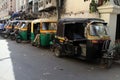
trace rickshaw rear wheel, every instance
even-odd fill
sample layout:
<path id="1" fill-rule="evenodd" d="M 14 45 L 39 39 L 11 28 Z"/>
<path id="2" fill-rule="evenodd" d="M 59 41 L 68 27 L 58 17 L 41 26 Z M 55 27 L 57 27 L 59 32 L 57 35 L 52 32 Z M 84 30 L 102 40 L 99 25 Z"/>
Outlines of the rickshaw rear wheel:
<path id="1" fill-rule="evenodd" d="M 10 36 L 8 34 L 4 34 L 4 38 L 6 39 Z"/>
<path id="2" fill-rule="evenodd" d="M 17 43 L 21 43 L 23 41 L 19 38 L 17 38 L 16 41 Z"/>
<path id="3" fill-rule="evenodd" d="M 56 47 L 54 51 L 55 56 L 58 57 L 62 57 L 62 51 L 60 47 Z"/>

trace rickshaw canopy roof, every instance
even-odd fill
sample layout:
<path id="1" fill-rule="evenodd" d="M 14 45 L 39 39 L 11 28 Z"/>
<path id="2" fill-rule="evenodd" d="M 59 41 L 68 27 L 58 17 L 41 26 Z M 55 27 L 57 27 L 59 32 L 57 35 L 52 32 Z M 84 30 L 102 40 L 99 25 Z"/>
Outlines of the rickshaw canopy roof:
<path id="1" fill-rule="evenodd" d="M 73 23 L 71 22 L 76 23 L 85 23 L 95 21 L 99 22 L 97 21 L 104 22 L 104 20 L 103 19 L 93 18 L 64 18 L 66 19 L 62 19 L 58 22 L 61 23 Z"/>
<path id="2" fill-rule="evenodd" d="M 64 24 L 69 24 L 76 23 L 80 23 L 84 24 L 85 22 L 85 24 L 93 22 L 100 22 L 104 23 L 104 20 L 95 18 L 67 18 L 59 20 L 58 24 L 57 28 L 58 26 L 56 35 L 59 36 L 63 37 L 64 35 L 64 26 L 65 28 Z M 82 26 L 85 27 L 87 26 Z"/>
<path id="3" fill-rule="evenodd" d="M 14 21 L 9 21 L 12 22 L 32 22 L 32 20 L 12 20 Z"/>
<path id="4" fill-rule="evenodd" d="M 57 22 L 57 19 L 37 19 L 32 21 L 33 23 L 42 22 Z"/>

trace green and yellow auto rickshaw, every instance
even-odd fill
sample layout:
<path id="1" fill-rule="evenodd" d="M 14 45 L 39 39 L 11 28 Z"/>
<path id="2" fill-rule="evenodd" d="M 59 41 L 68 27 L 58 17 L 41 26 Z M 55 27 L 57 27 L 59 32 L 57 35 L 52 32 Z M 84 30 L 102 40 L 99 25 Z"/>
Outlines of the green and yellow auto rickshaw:
<path id="1" fill-rule="evenodd" d="M 9 34 L 15 31 L 13 30 L 16 29 L 18 24 L 18 20 L 14 20 L 12 21 L 8 21 L 8 22 L 5 26 L 5 31 L 2 32 L 2 36 L 5 38 L 7 38 L 11 35 Z"/>
<path id="2" fill-rule="evenodd" d="M 51 45 L 49 44 L 52 44 L 53 39 L 56 32 L 57 26 L 57 20 L 47 19 L 36 19 L 38 20 L 34 20 L 32 23 L 31 34 L 32 45 L 41 46 L 46 47 Z"/>
<path id="3" fill-rule="evenodd" d="M 101 19 L 91 18 L 84 18 L 86 19 L 78 18 L 79 19 L 73 18 L 69 18 L 67 19 L 61 19 L 58 23 L 58 25 L 57 30 L 53 47 L 54 49 L 55 56 L 60 57 L 67 55 L 71 55 L 83 59 L 90 61 L 94 61 L 103 59 L 103 56 L 107 54 L 104 53 L 107 53 L 109 47 L 110 41 L 110 37 L 107 32 L 107 23 L 103 22 L 105 21 Z M 110 64 L 110 58 L 109 56 L 106 60 L 109 60 L 106 62 L 109 62 L 108 64 Z"/>
<path id="4" fill-rule="evenodd" d="M 20 23 L 19 28 L 17 33 L 16 40 L 17 43 L 21 43 L 23 41 L 27 41 L 27 42 L 31 41 L 30 36 L 31 38 L 31 25 L 32 21 L 30 20 L 21 20 Z"/>
<path id="5" fill-rule="evenodd" d="M 13 32 L 10 33 L 10 38 L 11 40 L 15 40 L 20 27 L 21 27 L 23 21 L 19 20 L 17 20 L 17 23 L 14 27 Z"/>

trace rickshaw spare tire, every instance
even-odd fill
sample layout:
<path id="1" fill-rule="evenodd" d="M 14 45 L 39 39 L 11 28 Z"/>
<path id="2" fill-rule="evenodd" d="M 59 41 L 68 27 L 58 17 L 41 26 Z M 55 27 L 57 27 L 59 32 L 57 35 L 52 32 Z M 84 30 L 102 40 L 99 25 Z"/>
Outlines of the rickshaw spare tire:
<path id="1" fill-rule="evenodd" d="M 21 43 L 23 41 L 19 38 L 17 38 L 16 41 L 17 43 Z"/>
<path id="2" fill-rule="evenodd" d="M 54 51 L 55 56 L 60 58 L 60 57 L 64 56 L 62 54 L 62 48 L 59 46 L 57 46 Z"/>

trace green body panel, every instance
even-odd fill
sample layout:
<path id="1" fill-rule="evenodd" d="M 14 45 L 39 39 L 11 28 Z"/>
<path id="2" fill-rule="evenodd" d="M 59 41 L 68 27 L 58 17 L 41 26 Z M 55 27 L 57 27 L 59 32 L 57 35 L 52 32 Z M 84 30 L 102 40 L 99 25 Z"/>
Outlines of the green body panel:
<path id="1" fill-rule="evenodd" d="M 23 31 L 19 33 L 20 36 L 22 40 L 27 40 L 27 31 Z"/>
<path id="2" fill-rule="evenodd" d="M 39 43 L 40 41 L 40 46 L 45 46 L 43 47 L 48 46 L 49 46 L 53 44 L 51 36 L 52 34 L 54 37 L 54 34 L 49 33 L 43 34 L 45 33 L 41 33 L 39 37 L 40 39 Z M 34 41 L 35 37 L 34 33 L 31 32 L 31 38 L 30 38 L 32 42 Z M 36 42 L 35 40 L 35 44 L 38 44 L 37 40 Z"/>
<path id="3" fill-rule="evenodd" d="M 43 46 L 49 46 L 50 44 L 51 37 L 50 34 L 40 34 L 40 45 Z"/>
<path id="4" fill-rule="evenodd" d="M 30 38 L 32 42 L 34 41 L 35 37 L 34 33 L 31 32 L 31 38 Z"/>

